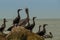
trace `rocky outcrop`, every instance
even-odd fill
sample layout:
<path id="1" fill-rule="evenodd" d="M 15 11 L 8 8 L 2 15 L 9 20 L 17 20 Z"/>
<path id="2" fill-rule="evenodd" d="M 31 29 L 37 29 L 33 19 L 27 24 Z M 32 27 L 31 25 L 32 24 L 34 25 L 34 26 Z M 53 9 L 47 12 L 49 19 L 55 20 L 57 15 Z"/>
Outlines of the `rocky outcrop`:
<path id="1" fill-rule="evenodd" d="M 5 34 L 0 32 L 0 40 L 7 40 L 5 36 L 7 36 Z"/>
<path id="2" fill-rule="evenodd" d="M 10 33 L 6 36 L 7 40 L 44 40 L 44 38 L 34 33 L 33 33 L 21 26 L 17 26 L 19 27 L 14 27 Z"/>

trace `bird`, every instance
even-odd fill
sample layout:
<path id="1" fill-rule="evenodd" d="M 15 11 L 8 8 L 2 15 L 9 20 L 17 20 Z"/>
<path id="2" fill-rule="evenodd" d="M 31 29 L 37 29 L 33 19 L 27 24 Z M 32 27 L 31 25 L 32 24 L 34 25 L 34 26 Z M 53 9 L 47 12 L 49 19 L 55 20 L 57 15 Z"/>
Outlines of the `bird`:
<path id="1" fill-rule="evenodd" d="M 48 32 L 50 33 L 43 36 L 45 38 L 53 38 L 53 36 L 52 32 Z"/>
<path id="2" fill-rule="evenodd" d="M 45 35 L 46 31 L 46 30 L 45 26 L 49 24 L 43 24 L 43 30 L 37 33 L 37 34 L 41 36 Z"/>
<path id="3" fill-rule="evenodd" d="M 18 9 L 17 11 L 18 15 L 17 16 L 13 21 L 13 25 L 18 25 L 19 21 L 21 17 L 20 16 L 19 11 L 23 10 L 22 9 Z"/>
<path id="4" fill-rule="evenodd" d="M 29 26 L 24 27 L 27 29 L 31 31 L 31 33 L 35 25 L 35 18 L 37 17 L 33 17 L 33 23 L 28 25 Z"/>
<path id="5" fill-rule="evenodd" d="M 29 9 L 27 8 L 25 8 L 25 10 L 27 17 L 24 19 L 20 20 L 19 25 L 20 26 L 25 26 L 29 21 Z"/>
<path id="6" fill-rule="evenodd" d="M 3 20 L 3 24 L 1 25 L 0 32 L 2 32 L 3 34 L 3 32 L 6 27 L 6 23 L 7 21 L 5 17 Z"/>
<path id="7" fill-rule="evenodd" d="M 19 12 L 20 11 L 23 9 L 18 9 L 17 11 L 18 15 L 17 16 L 13 21 L 13 25 L 8 28 L 7 31 L 11 31 L 12 28 L 16 25 L 16 27 L 19 23 L 19 22 L 21 19 Z"/>

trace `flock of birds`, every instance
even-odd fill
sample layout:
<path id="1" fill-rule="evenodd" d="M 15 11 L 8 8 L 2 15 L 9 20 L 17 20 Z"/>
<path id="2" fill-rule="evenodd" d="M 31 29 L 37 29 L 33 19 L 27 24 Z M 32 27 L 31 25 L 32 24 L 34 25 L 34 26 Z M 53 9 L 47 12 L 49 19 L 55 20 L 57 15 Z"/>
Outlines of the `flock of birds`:
<path id="1" fill-rule="evenodd" d="M 13 21 L 13 25 L 8 28 L 7 31 L 11 31 L 12 29 L 12 27 L 13 29 L 15 25 L 17 27 L 18 26 L 22 26 L 31 31 L 32 33 L 32 31 L 35 26 L 35 18 L 37 17 L 33 17 L 33 23 L 31 25 L 29 21 L 30 21 L 29 15 L 29 11 L 28 8 L 25 8 L 25 10 L 27 17 L 25 19 L 21 19 L 20 14 L 19 15 L 20 11 L 24 10 L 22 9 L 18 9 L 17 11 L 18 15 L 17 16 Z M 39 27 L 39 31 L 35 33 L 38 34 L 36 35 L 42 36 L 46 38 L 53 38 L 53 36 L 51 32 L 48 33 L 50 34 L 46 34 L 46 28 L 45 27 L 49 24 L 43 24 L 43 30 L 42 31 L 40 30 L 41 26 L 40 24 Z M 3 34 L 3 32 L 6 27 L 6 23 L 7 21 L 5 17 L 3 20 L 3 23 L 0 28 L 0 32 L 2 32 Z M 27 24 L 27 25 L 26 26 L 26 24 Z"/>

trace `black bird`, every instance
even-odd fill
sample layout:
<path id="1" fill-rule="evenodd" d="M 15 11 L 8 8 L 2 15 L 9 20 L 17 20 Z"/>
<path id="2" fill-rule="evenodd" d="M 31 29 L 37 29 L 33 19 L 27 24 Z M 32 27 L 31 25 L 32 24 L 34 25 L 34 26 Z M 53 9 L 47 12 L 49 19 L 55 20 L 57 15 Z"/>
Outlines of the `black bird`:
<path id="1" fill-rule="evenodd" d="M 33 17 L 33 23 L 30 25 L 28 22 L 28 26 L 24 27 L 27 29 L 31 31 L 32 32 L 33 27 L 34 29 L 35 23 L 35 18 L 37 17 Z"/>
<path id="2" fill-rule="evenodd" d="M 46 31 L 45 26 L 49 24 L 44 24 L 43 26 L 43 30 L 37 33 L 37 34 L 41 36 L 45 35 Z"/>
<path id="3" fill-rule="evenodd" d="M 18 12 L 18 16 L 13 20 L 13 25 L 16 25 L 14 24 L 18 25 L 20 18 L 19 10 L 20 11 L 23 9 L 18 9 L 17 14 Z"/>
<path id="4" fill-rule="evenodd" d="M 1 25 L 0 32 L 3 32 L 6 27 L 6 22 L 7 22 L 5 18 L 3 20 L 3 24 Z"/>
<path id="5" fill-rule="evenodd" d="M 7 31 L 11 31 L 12 28 L 16 25 L 16 27 L 19 23 L 19 22 L 21 19 L 19 12 L 20 11 L 23 9 L 18 9 L 17 14 L 18 12 L 18 16 L 13 20 L 13 25 L 7 29 Z"/>

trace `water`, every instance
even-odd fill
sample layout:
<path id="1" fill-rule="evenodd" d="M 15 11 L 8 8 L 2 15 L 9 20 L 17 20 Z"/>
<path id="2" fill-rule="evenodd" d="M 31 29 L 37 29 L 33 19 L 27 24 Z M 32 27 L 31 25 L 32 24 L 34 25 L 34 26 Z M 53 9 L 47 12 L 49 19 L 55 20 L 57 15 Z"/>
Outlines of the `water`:
<path id="1" fill-rule="evenodd" d="M 52 32 L 52 33 L 54 37 L 51 39 L 45 39 L 48 40 L 60 40 L 60 19 L 36 19 L 35 22 L 36 20 L 36 25 L 33 30 L 34 34 L 35 33 L 37 32 L 39 28 L 38 29 L 39 25 L 48 24 L 48 26 L 46 26 L 47 34 L 48 32 Z M 12 24 L 12 20 L 7 20 L 8 22 L 6 24 L 7 28 L 6 26 L 5 32 Z M 3 22 L 3 20 L 0 20 L 0 26 Z M 30 22 L 32 23 L 32 19 Z"/>

